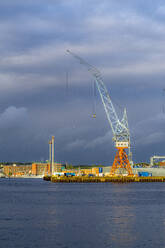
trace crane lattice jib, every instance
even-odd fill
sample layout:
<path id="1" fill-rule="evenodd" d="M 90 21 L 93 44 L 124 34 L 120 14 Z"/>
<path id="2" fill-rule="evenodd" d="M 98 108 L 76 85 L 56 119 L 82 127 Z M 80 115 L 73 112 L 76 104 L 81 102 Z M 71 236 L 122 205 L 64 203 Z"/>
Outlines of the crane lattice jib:
<path id="1" fill-rule="evenodd" d="M 104 106 L 105 111 L 110 125 L 113 133 L 114 138 L 113 136 L 114 141 L 125 141 L 129 142 L 129 131 L 127 118 L 126 111 L 125 109 L 124 112 L 123 119 L 120 121 L 117 115 L 114 107 L 106 87 L 102 79 L 100 71 L 96 68 L 89 64 L 84 60 L 75 54 L 67 50 L 68 53 L 72 54 L 75 58 L 79 60 L 80 63 L 86 66 L 89 72 L 94 76 L 95 80 L 99 93 L 101 97 L 102 102 Z"/>

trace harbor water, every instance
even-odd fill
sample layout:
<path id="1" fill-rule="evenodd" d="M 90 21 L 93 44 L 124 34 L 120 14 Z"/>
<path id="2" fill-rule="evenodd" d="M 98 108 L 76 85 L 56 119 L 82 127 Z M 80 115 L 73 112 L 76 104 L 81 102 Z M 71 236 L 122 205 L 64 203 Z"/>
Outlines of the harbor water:
<path id="1" fill-rule="evenodd" d="M 59 248 L 107 248 L 117 248 L 121 247 L 134 248 L 148 247 L 152 248 L 159 247 L 165 247 L 165 183 L 132 183 L 128 184 L 98 183 L 83 183 L 57 184 L 45 181 L 41 179 L 1 179 L 0 182 L 0 247 L 15 248 L 50 248 L 54 247 Z"/>

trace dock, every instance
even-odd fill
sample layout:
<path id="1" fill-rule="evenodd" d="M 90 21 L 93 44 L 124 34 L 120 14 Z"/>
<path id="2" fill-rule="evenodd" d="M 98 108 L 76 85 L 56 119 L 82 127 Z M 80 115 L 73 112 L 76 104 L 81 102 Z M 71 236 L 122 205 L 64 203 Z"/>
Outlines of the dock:
<path id="1" fill-rule="evenodd" d="M 45 176 L 44 175 L 43 180 L 47 181 L 51 181 L 53 183 L 123 183 L 142 182 L 165 182 L 165 177 L 160 177 L 162 176 L 156 177 L 157 176 L 147 177 L 138 177 L 122 176 L 104 177 L 85 177 L 81 176 L 77 177 L 61 177 L 49 176 Z"/>

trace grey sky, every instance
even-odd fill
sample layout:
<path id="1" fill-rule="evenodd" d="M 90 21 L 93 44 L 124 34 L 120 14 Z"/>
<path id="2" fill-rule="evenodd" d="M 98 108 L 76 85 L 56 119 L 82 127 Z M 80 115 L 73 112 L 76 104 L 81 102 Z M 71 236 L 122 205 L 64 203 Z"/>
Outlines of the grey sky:
<path id="1" fill-rule="evenodd" d="M 111 164 L 114 157 L 115 151 L 112 141 L 112 135 L 98 92 L 96 98 L 96 119 L 91 118 L 93 102 L 92 91 L 93 78 L 83 66 L 66 53 L 67 48 L 78 54 L 95 66 L 102 72 L 103 78 L 114 103 L 117 112 L 121 115 L 121 107 L 127 108 L 132 141 L 133 157 L 135 161 L 149 161 L 149 157 L 154 154 L 164 155 L 165 121 L 163 110 L 163 104 L 165 104 L 165 96 L 162 91 L 165 86 L 165 5 L 163 1 L 139 0 L 101 0 L 48 0 L 24 1 L 20 0 L 4 1 L 0 0 L 0 51 L 1 55 L 0 64 L 0 135 L 1 143 L 0 152 L 2 161 L 26 161 L 48 159 L 48 141 L 51 135 L 55 135 L 56 149 L 56 161 L 61 162 L 67 161 L 76 164 L 96 163 Z M 68 71 L 68 86 L 65 78 Z"/>

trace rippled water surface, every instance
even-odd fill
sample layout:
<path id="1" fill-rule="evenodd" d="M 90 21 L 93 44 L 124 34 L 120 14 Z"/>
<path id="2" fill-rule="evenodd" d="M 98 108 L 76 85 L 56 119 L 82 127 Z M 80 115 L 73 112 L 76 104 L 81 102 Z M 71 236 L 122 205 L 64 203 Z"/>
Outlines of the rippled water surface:
<path id="1" fill-rule="evenodd" d="M 165 183 L 142 183 L 120 184 L 102 183 L 104 184 L 55 184 L 38 179 L 0 179 L 0 247 L 5 248 L 31 248 L 35 247 L 46 248 L 52 247 L 71 248 L 84 248 L 93 247 L 91 248 L 120 247 L 140 247 L 165 247 Z"/>

